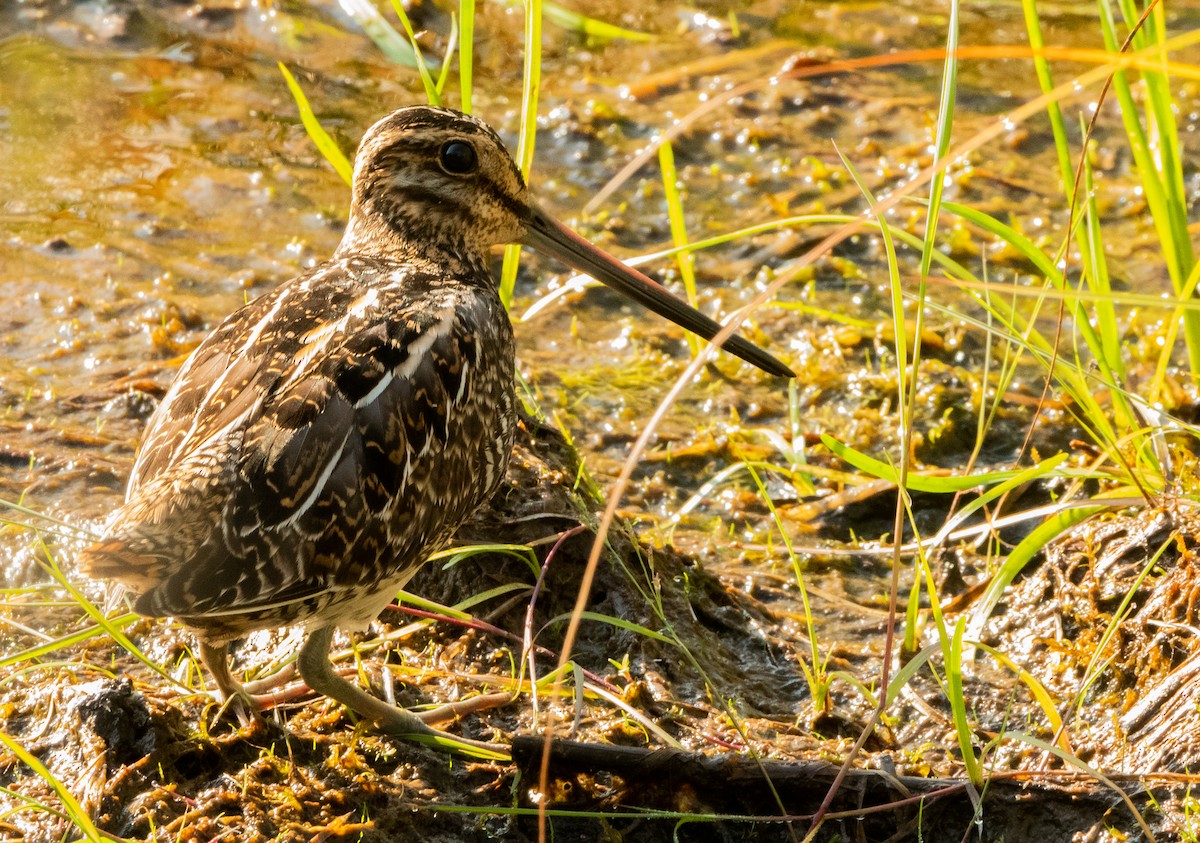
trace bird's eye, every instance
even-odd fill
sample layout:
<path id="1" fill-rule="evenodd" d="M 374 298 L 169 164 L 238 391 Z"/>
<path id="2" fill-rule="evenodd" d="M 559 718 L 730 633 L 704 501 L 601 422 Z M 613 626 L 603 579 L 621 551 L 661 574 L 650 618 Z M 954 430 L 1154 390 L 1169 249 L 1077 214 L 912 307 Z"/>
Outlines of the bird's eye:
<path id="1" fill-rule="evenodd" d="M 455 175 L 466 175 L 476 171 L 478 164 L 478 160 L 476 152 L 472 145 L 463 141 L 449 141 L 442 146 L 439 153 L 439 163 L 446 172 Z"/>

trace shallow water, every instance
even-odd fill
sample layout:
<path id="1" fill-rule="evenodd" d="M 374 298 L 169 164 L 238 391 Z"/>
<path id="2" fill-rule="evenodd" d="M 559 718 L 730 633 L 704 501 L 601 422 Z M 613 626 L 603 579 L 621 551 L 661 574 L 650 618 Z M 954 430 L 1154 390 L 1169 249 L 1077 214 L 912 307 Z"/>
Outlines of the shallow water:
<path id="1" fill-rule="evenodd" d="M 3 12 L 0 192 L 7 235 L 0 247 L 7 301 L 0 379 L 6 411 L 4 496 L 78 524 L 95 524 L 116 502 L 146 413 L 182 355 L 232 308 L 329 254 L 340 235 L 347 191 L 306 137 L 274 62 L 292 64 L 324 124 L 349 152 L 363 128 L 392 106 L 421 99 L 412 72 L 388 64 L 334 4 L 183 7 L 97 2 L 79 4 L 24 3 Z M 773 21 L 758 8 L 736 8 L 741 35 L 735 39 L 723 10 L 644 9 L 637 15 L 591 13 L 661 36 L 654 42 L 588 42 L 548 25 L 534 185 L 546 205 L 569 218 L 652 135 L 729 86 L 771 75 L 795 52 L 817 57 L 939 45 L 942 21 L 907 7 L 847 4 L 806 10 L 783 7 Z M 691 239 L 770 220 L 779 213 L 860 207 L 854 186 L 835 173 L 837 143 L 877 186 L 897 185 L 927 159 L 939 67 L 932 63 L 857 75 L 778 83 L 720 110 L 674 143 Z M 519 327 L 522 370 L 549 412 L 558 413 L 601 477 L 611 475 L 687 356 L 678 331 L 598 290 Z M 803 431 L 888 444 L 894 427 L 874 410 L 888 403 L 887 349 L 872 329 L 856 330 L 823 318 L 767 309 L 752 332 L 802 372 Z M 726 439 L 754 439 L 748 428 L 788 429 L 781 385 L 725 357 L 719 363 L 736 384 L 710 379 L 693 389 L 658 429 L 657 447 L 701 457 L 647 465 L 631 504 L 657 519 L 673 514 L 702 481 L 730 462 Z M 780 297 L 872 323 L 886 320 L 878 242 L 865 234 L 846 243 Z M 1047 201 L 1028 174 L 1049 169 L 1047 135 L 1037 123 L 1014 131 L 1010 144 L 977 157 L 951 186 L 951 197 L 1020 213 Z M 820 233 L 766 234 L 697 256 L 702 306 L 719 315 L 739 305 Z M 519 14 L 489 3 L 478 22 L 476 109 L 514 142 L 519 98 Z M 652 161 L 580 227 L 607 247 L 626 255 L 669 245 L 659 174 Z M 1029 81 L 1002 62 L 964 64 L 958 131 L 966 133 L 1028 94 Z M 699 57 L 722 57 L 740 49 L 748 56 L 711 75 L 686 76 L 637 100 L 621 97 L 619 86 Z M 1022 40 L 1015 8 L 965 13 L 963 43 Z M 556 285 L 561 268 L 535 258 L 526 262 L 515 313 Z M 950 364 L 970 363 L 980 350 L 969 342 L 943 355 Z M 418 26 L 445 27 L 444 15 L 424 6 Z M 1049 16 L 1048 37 L 1069 31 L 1073 17 Z M 736 515 L 736 499 L 708 511 Z M 679 274 L 669 262 L 658 262 L 668 280 Z M 24 579 L 9 555 L 10 582 Z M 999 75 L 1013 90 L 996 90 Z"/>

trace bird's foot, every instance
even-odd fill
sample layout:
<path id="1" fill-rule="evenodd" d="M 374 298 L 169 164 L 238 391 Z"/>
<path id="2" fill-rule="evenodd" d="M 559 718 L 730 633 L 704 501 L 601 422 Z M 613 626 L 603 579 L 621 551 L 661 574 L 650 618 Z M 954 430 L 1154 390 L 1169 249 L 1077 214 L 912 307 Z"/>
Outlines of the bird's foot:
<path id="1" fill-rule="evenodd" d="M 496 693 L 472 698 L 418 713 L 380 702 L 380 707 L 373 707 L 368 716 L 383 731 L 394 736 L 416 741 L 441 750 L 479 756 L 492 760 L 509 760 L 511 755 L 508 747 L 462 737 L 433 728 L 430 724 L 452 720 L 472 712 L 483 710 L 507 703 L 513 698 L 508 693 Z"/>
<path id="2" fill-rule="evenodd" d="M 287 686 L 298 674 L 295 663 L 293 662 L 286 665 L 277 671 L 263 678 L 244 683 L 241 688 L 249 694 L 256 697 L 265 696 L 269 697 L 273 696 L 273 692 L 283 689 L 283 693 L 287 693 L 292 686 Z M 300 687 L 305 688 L 302 684 Z"/>
<path id="3" fill-rule="evenodd" d="M 332 624 L 312 631 L 302 646 L 297 659 L 298 671 L 312 690 L 338 701 L 364 718 L 377 724 L 381 730 L 393 735 L 420 742 L 443 751 L 464 753 L 494 760 L 510 759 L 508 748 L 455 736 L 433 728 L 428 724 L 458 717 L 465 713 L 501 704 L 512 698 L 507 694 L 494 694 L 443 706 L 420 715 L 388 703 L 367 693 L 338 674 L 330 662 L 328 653 L 334 629 Z"/>
<path id="4" fill-rule="evenodd" d="M 254 696 L 241 690 L 228 693 L 224 690 L 219 690 L 213 696 L 220 706 L 216 714 L 216 722 L 232 716 L 241 728 L 245 728 L 265 722 L 262 713 L 262 709 Z"/>
<path id="5" fill-rule="evenodd" d="M 438 723 L 459 718 L 469 714 L 498 707 L 512 701 L 512 695 L 505 692 L 498 692 L 473 697 L 442 705 L 434 709 L 413 714 L 424 724 Z"/>
<path id="6" fill-rule="evenodd" d="M 217 687 L 216 699 L 222 705 L 217 715 L 218 719 L 232 714 L 242 728 L 257 722 L 265 722 L 261 713 L 308 693 L 308 687 L 302 682 L 286 684 L 295 677 L 297 672 L 294 664 L 288 665 L 265 678 L 244 684 L 234 677 L 228 666 L 225 646 L 214 647 L 202 642 L 200 655 L 203 662 L 213 677 Z"/>

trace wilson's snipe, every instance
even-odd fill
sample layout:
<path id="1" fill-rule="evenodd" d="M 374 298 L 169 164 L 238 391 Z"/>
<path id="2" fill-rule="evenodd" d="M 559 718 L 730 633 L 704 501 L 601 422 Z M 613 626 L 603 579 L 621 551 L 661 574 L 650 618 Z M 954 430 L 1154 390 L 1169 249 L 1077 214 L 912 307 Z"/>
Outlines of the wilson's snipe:
<path id="1" fill-rule="evenodd" d="M 311 630 L 298 655 L 298 670 L 308 685 L 398 734 L 429 735 L 436 714 L 419 716 L 371 697 L 333 672 L 327 653 L 335 626 L 363 627 L 375 617 L 422 564 L 497 487 L 508 465 L 516 421 L 513 330 L 487 266 L 490 246 L 518 241 L 555 256 L 707 339 L 720 327 L 547 216 L 530 199 L 521 175 L 495 132 L 475 118 L 447 109 L 411 106 L 392 113 L 367 131 L 357 154 L 348 227 L 333 258 L 241 308 L 224 321 L 189 357 L 150 422 L 122 505 L 101 541 L 83 550 L 79 564 L 92 575 L 117 579 L 135 593 L 134 609 L 147 616 L 175 616 L 199 635 L 203 660 L 224 694 L 246 696 L 226 665 L 227 644 L 252 630 L 305 622 Z M 792 377 L 788 367 L 738 336 L 724 348 L 771 373 Z"/>

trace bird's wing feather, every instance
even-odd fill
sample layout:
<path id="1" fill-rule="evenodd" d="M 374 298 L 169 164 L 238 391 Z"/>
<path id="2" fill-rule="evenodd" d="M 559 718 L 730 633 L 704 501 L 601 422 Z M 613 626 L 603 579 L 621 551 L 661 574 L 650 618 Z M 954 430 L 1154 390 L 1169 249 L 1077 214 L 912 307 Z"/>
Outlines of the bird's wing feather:
<path id="1" fill-rule="evenodd" d="M 364 294 L 361 284 L 347 290 L 327 279 L 267 295 L 232 316 L 189 360 L 154 419 L 139 461 L 131 496 L 113 528 L 114 537 L 85 551 L 83 563 L 97 573 L 123 580 L 143 593 L 137 609 L 152 614 L 186 615 L 247 613 L 377 579 L 378 558 L 396 548 L 396 533 L 406 531 L 416 552 L 449 522 L 462 518 L 453 488 L 431 498 L 422 486 L 446 464 L 450 422 L 471 399 L 479 330 L 496 316 L 490 302 L 456 288 L 423 289 L 417 279 Z M 203 484 L 183 475 L 179 469 L 198 460 L 218 463 Z M 279 308 L 279 297 L 292 296 L 289 308 Z"/>

